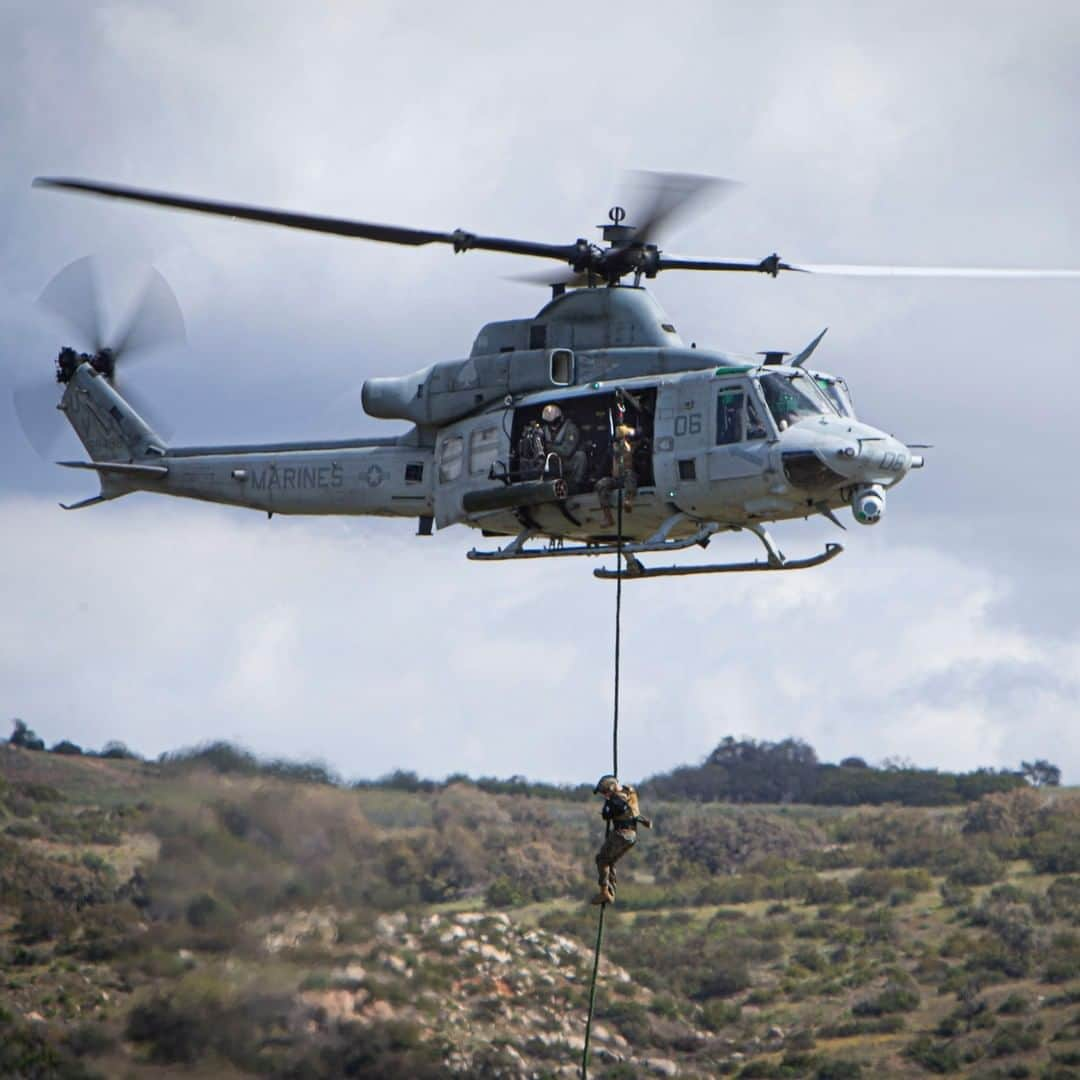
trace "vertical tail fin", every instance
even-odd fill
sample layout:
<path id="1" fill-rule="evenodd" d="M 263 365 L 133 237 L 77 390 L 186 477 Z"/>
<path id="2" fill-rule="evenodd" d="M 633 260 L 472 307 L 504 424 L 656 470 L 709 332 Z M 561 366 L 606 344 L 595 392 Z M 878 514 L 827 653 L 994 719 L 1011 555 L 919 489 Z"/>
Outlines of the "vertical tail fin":
<path id="1" fill-rule="evenodd" d="M 93 461 L 130 462 L 143 458 L 154 449 L 164 450 L 165 443 L 103 376 L 88 363 L 83 363 L 74 373 L 68 382 L 60 406 Z"/>

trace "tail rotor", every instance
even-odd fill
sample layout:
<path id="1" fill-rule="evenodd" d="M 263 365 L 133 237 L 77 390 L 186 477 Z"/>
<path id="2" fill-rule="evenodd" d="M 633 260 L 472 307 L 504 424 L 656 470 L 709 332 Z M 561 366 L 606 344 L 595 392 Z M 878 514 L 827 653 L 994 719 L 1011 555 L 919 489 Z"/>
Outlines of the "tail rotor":
<path id="1" fill-rule="evenodd" d="M 42 373 L 19 382 L 13 393 L 15 412 L 26 438 L 41 457 L 48 459 L 63 430 L 65 421 L 57 407 L 57 384 L 65 385 L 81 364 L 88 363 L 117 388 L 117 371 L 122 367 L 124 371 L 155 350 L 184 343 L 186 336 L 183 316 L 175 294 L 161 274 L 152 268 L 146 272 L 136 299 L 124 321 L 109 335 L 100 289 L 100 265 L 92 255 L 71 262 L 49 281 L 38 299 L 38 305 L 60 319 L 75 336 L 75 347 L 65 346 L 57 356 L 52 376 Z M 161 433 L 161 425 L 153 420 L 152 413 L 127 384 L 122 393 L 144 420 Z"/>

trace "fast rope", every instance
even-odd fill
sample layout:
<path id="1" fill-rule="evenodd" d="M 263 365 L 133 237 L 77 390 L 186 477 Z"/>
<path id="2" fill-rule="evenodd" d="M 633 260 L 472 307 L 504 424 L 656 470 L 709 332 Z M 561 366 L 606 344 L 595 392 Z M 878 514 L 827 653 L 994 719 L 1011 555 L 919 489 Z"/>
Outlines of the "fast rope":
<path id="1" fill-rule="evenodd" d="M 623 489 L 619 487 L 617 497 L 617 547 L 614 664 L 612 759 L 612 775 L 618 777 L 618 742 L 620 687 L 621 616 L 622 571 L 623 561 Z M 594 1012 L 605 915 L 607 904 L 603 903 L 600 907 L 590 987 L 581 1069 L 582 1080 L 587 1080 L 588 1074 L 591 1030 Z M 610 820 L 606 825 L 609 833 L 611 825 Z"/>

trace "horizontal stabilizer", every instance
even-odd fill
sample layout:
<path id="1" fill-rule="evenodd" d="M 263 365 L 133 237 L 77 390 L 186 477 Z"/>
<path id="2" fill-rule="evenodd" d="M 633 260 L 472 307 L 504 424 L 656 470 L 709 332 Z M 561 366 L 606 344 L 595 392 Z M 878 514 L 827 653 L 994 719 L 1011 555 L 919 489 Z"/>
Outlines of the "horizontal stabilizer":
<path id="1" fill-rule="evenodd" d="M 168 467 L 161 465 L 151 465 L 115 462 L 84 462 L 68 461 L 56 463 L 64 467 L 86 469 L 107 474 L 155 477 L 167 475 Z"/>
<path id="2" fill-rule="evenodd" d="M 67 504 L 59 503 L 60 507 L 65 510 L 76 510 L 107 501 L 116 496 L 108 497 L 102 495 L 98 495 L 83 500 L 74 504 Z"/>

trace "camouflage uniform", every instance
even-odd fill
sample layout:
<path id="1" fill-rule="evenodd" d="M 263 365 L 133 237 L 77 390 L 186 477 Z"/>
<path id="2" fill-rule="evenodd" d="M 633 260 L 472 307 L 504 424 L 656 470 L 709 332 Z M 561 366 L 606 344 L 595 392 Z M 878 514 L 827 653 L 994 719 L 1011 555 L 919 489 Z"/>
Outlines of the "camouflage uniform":
<path id="1" fill-rule="evenodd" d="M 626 512 L 632 512 L 634 498 L 637 492 L 637 477 L 634 467 L 635 439 L 636 433 L 635 429 L 625 424 L 619 424 L 615 429 L 612 447 L 613 466 L 611 476 L 602 478 L 596 486 L 600 506 L 604 513 L 605 525 L 615 524 L 611 512 L 613 504 L 611 493 L 621 486 L 623 493 L 623 507 Z"/>
<path id="2" fill-rule="evenodd" d="M 558 456 L 561 464 L 561 475 L 572 485 L 579 485 L 584 476 L 588 458 L 580 445 L 581 441 L 580 429 L 574 421 L 568 418 L 561 417 L 560 421 L 553 424 L 545 424 L 544 429 L 545 444 L 547 451 Z"/>
<path id="3" fill-rule="evenodd" d="M 590 902 L 594 904 L 614 903 L 616 879 L 615 863 L 633 847 L 636 841 L 638 823 L 651 829 L 651 821 L 640 815 L 637 793 L 630 785 L 623 785 L 613 776 L 602 777 L 593 794 L 603 794 L 605 798 L 602 814 L 609 827 L 604 843 L 596 856 L 599 891 Z"/>

